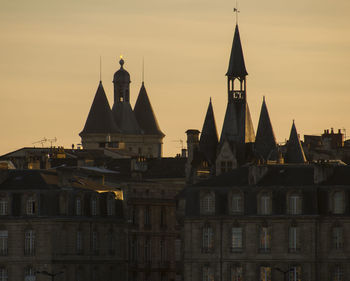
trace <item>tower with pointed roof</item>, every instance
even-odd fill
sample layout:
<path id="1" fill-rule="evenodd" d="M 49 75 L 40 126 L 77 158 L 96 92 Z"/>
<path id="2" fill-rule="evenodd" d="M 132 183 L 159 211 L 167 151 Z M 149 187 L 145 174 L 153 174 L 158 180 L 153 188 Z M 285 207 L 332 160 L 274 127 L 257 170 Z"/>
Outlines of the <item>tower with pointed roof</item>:
<path id="1" fill-rule="evenodd" d="M 159 126 L 156 118 L 143 82 L 140 91 L 134 110 L 132 108 L 130 102 L 130 75 L 124 67 L 125 61 L 120 58 L 120 69 L 116 71 L 113 78 L 114 90 L 114 103 L 111 111 L 101 80 L 100 82 L 84 128 L 80 134 L 82 141 L 83 149 L 108 149 L 115 150 L 120 152 L 121 157 L 139 156 L 152 157 L 162 157 L 162 146 L 164 135 Z"/>

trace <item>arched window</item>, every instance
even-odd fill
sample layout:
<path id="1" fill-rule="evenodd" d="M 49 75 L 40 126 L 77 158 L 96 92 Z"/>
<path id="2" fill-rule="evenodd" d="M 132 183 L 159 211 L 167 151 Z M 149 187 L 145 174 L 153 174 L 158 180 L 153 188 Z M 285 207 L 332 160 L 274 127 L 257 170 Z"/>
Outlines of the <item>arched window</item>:
<path id="1" fill-rule="evenodd" d="M 245 280 L 243 278 L 243 270 L 242 266 L 238 264 L 239 265 L 235 265 L 231 266 L 231 277 L 230 281 L 241 281 Z"/>
<path id="2" fill-rule="evenodd" d="M 259 251 L 263 253 L 270 252 L 271 242 L 271 231 L 269 227 L 267 226 L 261 226 L 259 230 L 259 235 L 260 247 Z"/>
<path id="3" fill-rule="evenodd" d="M 24 281 L 35 281 L 36 279 L 35 271 L 33 267 L 31 266 L 29 266 L 25 268 L 25 277 Z"/>
<path id="4" fill-rule="evenodd" d="M 238 193 L 234 193 L 232 196 L 231 201 L 231 212 L 234 214 L 239 214 L 243 212 L 243 198 L 242 194 Z"/>
<path id="5" fill-rule="evenodd" d="M 35 234 L 34 230 L 29 230 L 25 231 L 25 250 L 25 255 L 32 256 L 35 254 Z"/>
<path id="6" fill-rule="evenodd" d="M 76 233 L 76 250 L 78 254 L 81 254 L 83 251 L 83 234 L 81 230 L 79 229 Z"/>
<path id="7" fill-rule="evenodd" d="M 340 225 L 333 227 L 332 232 L 332 242 L 333 248 L 338 250 L 343 248 L 344 241 L 343 236 L 343 230 L 342 226 L 338 226 Z"/>
<path id="8" fill-rule="evenodd" d="M 201 214 L 213 214 L 215 211 L 215 199 L 214 194 L 210 193 L 208 193 L 203 196 L 202 197 L 200 201 L 200 210 Z"/>
<path id="9" fill-rule="evenodd" d="M 205 281 L 215 281 L 214 277 L 214 273 L 212 268 L 208 265 L 205 265 L 204 267 L 203 265 L 202 278 L 203 276 L 202 280 Z"/>
<path id="10" fill-rule="evenodd" d="M 290 267 L 289 272 L 289 279 L 287 280 L 294 281 L 299 281 L 303 280 L 301 278 L 302 269 L 301 271 L 301 266 L 298 265 L 294 265 Z"/>
<path id="11" fill-rule="evenodd" d="M 260 266 L 260 281 L 271 281 L 271 276 L 272 270 L 270 266 L 269 266 L 263 265 L 265 266 Z"/>
<path id="12" fill-rule="evenodd" d="M 0 281 L 7 281 L 8 279 L 8 273 L 6 268 L 4 267 L 0 267 Z"/>
<path id="13" fill-rule="evenodd" d="M 8 254 L 8 230 L 0 230 L 0 255 L 3 256 L 7 256 Z"/>
<path id="14" fill-rule="evenodd" d="M 336 214 L 343 214 L 344 212 L 344 195 L 342 191 L 337 191 L 333 193 L 333 213 Z"/>
<path id="15" fill-rule="evenodd" d="M 344 277 L 343 269 L 341 265 L 337 265 L 333 268 L 332 277 L 332 281 L 343 281 L 345 280 Z"/>
<path id="16" fill-rule="evenodd" d="M 91 214 L 92 216 L 96 216 L 97 214 L 97 200 L 96 196 L 93 196 L 91 199 Z"/>
<path id="17" fill-rule="evenodd" d="M 298 215 L 302 214 L 302 198 L 300 194 L 296 193 L 292 193 L 288 195 L 288 200 L 287 204 L 288 206 L 287 213 L 291 215 Z"/>
<path id="18" fill-rule="evenodd" d="M 233 226 L 231 230 L 231 251 L 234 252 L 241 251 L 243 247 L 243 231 L 242 227 L 238 226 Z"/>
<path id="19" fill-rule="evenodd" d="M 290 253 L 294 253 L 300 251 L 300 240 L 299 227 L 295 225 L 293 225 L 289 227 L 289 251 Z"/>
<path id="20" fill-rule="evenodd" d="M 36 212 L 36 201 L 34 197 L 35 196 L 32 196 L 28 197 L 28 198 L 26 202 L 26 214 L 29 215 L 34 215 Z"/>
<path id="21" fill-rule="evenodd" d="M 8 215 L 8 198 L 6 197 L 1 197 L 0 200 L 0 216 Z"/>
<path id="22" fill-rule="evenodd" d="M 267 192 L 264 192 L 260 194 L 259 203 L 259 214 L 264 215 L 270 215 L 272 212 L 272 203 L 271 194 Z"/>
<path id="23" fill-rule="evenodd" d="M 214 243 L 213 238 L 213 229 L 210 225 L 206 225 L 203 227 L 202 234 L 202 246 L 203 252 L 209 252 L 213 250 Z"/>

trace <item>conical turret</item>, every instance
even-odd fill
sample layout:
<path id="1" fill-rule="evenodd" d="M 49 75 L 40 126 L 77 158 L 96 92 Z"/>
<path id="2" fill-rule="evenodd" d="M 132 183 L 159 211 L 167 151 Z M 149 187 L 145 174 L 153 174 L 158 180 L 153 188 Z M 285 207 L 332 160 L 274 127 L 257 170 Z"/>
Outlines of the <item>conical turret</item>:
<path id="1" fill-rule="evenodd" d="M 95 133 L 116 133 L 120 131 L 114 121 L 113 116 L 106 96 L 101 80 L 98 87 L 92 104 L 83 130 L 80 134 L 81 135 Z"/>
<path id="2" fill-rule="evenodd" d="M 152 107 L 146 90 L 143 81 L 142 84 L 136 103 L 135 102 L 134 112 L 136 119 L 141 129 L 143 130 L 144 134 L 151 135 L 155 135 L 164 136 L 164 135 L 160 129 L 156 118 Z"/>
<path id="3" fill-rule="evenodd" d="M 255 143 L 255 150 L 258 154 L 260 156 L 265 160 L 277 160 L 277 145 L 269 115 L 265 100 L 265 96 L 263 99 L 257 131 Z"/>
<path id="4" fill-rule="evenodd" d="M 200 150 L 211 163 L 215 163 L 216 153 L 217 153 L 218 137 L 215 119 L 212 105 L 211 98 L 210 100 L 205 118 L 199 143 L 199 148 Z"/>
<path id="5" fill-rule="evenodd" d="M 285 162 L 288 163 L 304 163 L 306 162 L 306 158 L 298 135 L 295 124 L 293 119 L 293 122 L 290 135 L 290 136 L 288 141 L 286 154 L 285 158 Z"/>

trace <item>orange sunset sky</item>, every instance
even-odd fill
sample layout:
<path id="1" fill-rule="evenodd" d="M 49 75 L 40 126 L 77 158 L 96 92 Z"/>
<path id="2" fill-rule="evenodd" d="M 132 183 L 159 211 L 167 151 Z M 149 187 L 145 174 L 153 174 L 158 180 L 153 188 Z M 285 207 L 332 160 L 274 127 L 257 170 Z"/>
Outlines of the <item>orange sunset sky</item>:
<path id="1" fill-rule="evenodd" d="M 67 147 L 81 142 L 78 134 L 83 127 L 99 82 L 99 61 L 102 56 L 102 79 L 111 107 L 113 103 L 112 76 L 119 67 L 118 61 L 121 53 L 125 60 L 125 67 L 131 75 L 131 102 L 133 107 L 141 84 L 143 56 L 145 61 L 145 85 L 162 131 L 166 134 L 164 141 L 164 156 L 174 156 L 181 149 L 179 139 L 185 140 L 185 131 L 190 128 L 201 130 L 209 99 L 212 97 L 218 131 L 220 135 L 227 102 L 226 74 L 235 24 L 234 1 L 190 0 L 128 0 L 59 0 L 22 0 L 14 1 L 0 0 L 0 32 L 1 36 L 0 69 L 0 154 L 26 146 L 45 137 L 59 139 L 55 144 Z M 277 141 L 282 142 L 288 137 L 293 118 L 301 137 L 305 134 L 321 134 L 324 129 L 345 129 L 350 137 L 350 0 L 296 0 L 292 1 L 270 0 L 241 0 L 238 4 L 239 10 L 239 27 L 248 75 L 247 84 L 248 101 L 256 132 L 262 99 L 265 95 Z"/>

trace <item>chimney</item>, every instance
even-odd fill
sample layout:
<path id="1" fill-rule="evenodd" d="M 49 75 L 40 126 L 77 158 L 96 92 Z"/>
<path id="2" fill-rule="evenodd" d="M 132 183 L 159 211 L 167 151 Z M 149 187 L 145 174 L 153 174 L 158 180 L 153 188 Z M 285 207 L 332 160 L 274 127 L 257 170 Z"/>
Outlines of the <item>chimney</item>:
<path id="1" fill-rule="evenodd" d="M 199 144 L 199 136 L 200 130 L 190 129 L 186 131 L 187 137 L 187 144 L 188 158 L 188 162 L 192 162 L 194 154 L 195 149 L 198 148 Z"/>
<path id="2" fill-rule="evenodd" d="M 187 149 L 184 149 L 184 147 L 181 151 L 181 156 L 182 158 L 186 158 L 187 156 Z"/>

